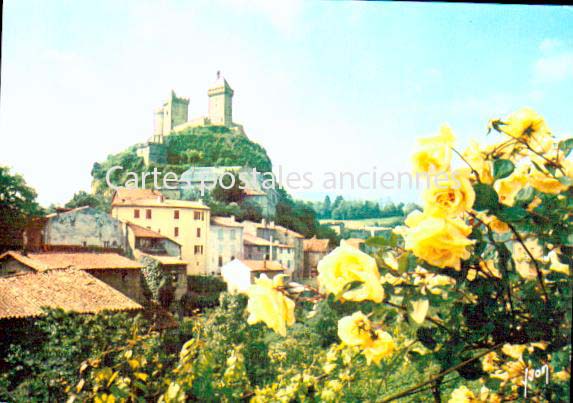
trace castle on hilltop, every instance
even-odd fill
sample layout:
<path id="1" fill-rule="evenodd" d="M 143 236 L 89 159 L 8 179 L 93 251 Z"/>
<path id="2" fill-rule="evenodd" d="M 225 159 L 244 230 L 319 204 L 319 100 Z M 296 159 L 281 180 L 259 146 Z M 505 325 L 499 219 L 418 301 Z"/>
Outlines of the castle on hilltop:
<path id="1" fill-rule="evenodd" d="M 154 112 L 154 129 L 152 137 L 137 149 L 137 155 L 143 158 L 147 166 L 150 162 L 165 163 L 164 137 L 174 133 L 179 133 L 190 128 L 212 126 L 223 126 L 236 133 L 244 133 L 242 125 L 233 122 L 232 111 L 232 100 L 234 91 L 218 70 L 216 82 L 208 90 L 209 103 L 208 108 L 208 116 L 199 117 L 189 120 L 188 114 L 189 98 L 178 97 L 173 90 L 167 100 Z"/>

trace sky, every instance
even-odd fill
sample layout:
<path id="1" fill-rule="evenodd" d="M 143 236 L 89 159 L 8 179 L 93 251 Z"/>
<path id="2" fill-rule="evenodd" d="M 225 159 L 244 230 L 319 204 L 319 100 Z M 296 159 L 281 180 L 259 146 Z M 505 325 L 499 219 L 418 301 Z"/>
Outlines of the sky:
<path id="1" fill-rule="evenodd" d="M 346 198 L 416 200 L 418 192 L 411 189 L 351 189 L 349 182 L 337 190 L 325 190 L 322 184 L 327 172 L 378 173 L 410 172 L 410 159 L 417 138 L 435 134 L 442 123 L 449 123 L 458 138 L 457 148 L 463 150 L 472 138 L 485 143 L 487 121 L 529 105 L 543 115 L 557 137 L 570 137 L 573 133 L 573 8 L 560 6 L 336 2 L 197 1 L 146 1 L 4 0 L 0 102 L 0 164 L 9 166 L 35 188 L 43 205 L 65 203 L 78 190 L 90 190 L 92 164 L 152 136 L 154 110 L 164 101 L 171 90 L 190 99 L 189 117 L 204 116 L 207 112 L 207 91 L 219 69 L 234 89 L 233 120 L 243 125 L 249 138 L 265 147 L 277 171 L 311 173 L 314 187 L 290 192 L 297 198 L 316 199 L 340 193 Z"/>

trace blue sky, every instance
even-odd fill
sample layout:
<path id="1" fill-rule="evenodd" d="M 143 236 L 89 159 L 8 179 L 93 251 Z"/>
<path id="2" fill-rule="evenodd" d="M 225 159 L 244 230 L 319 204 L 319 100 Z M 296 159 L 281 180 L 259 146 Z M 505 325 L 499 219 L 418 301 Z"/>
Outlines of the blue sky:
<path id="1" fill-rule="evenodd" d="M 265 146 L 276 167 L 282 166 L 283 172 L 312 172 L 316 186 L 310 191 L 293 193 L 300 198 L 316 198 L 325 194 L 320 185 L 326 171 L 347 171 L 408 172 L 415 138 L 433 134 L 444 121 L 452 125 L 462 150 L 471 137 L 486 142 L 485 129 L 488 118 L 503 116 L 525 105 L 542 112 L 556 135 L 563 137 L 573 135 L 573 9 L 564 7 L 398 3 L 221 1 L 150 2 L 146 1 L 46 1 L 5 0 L 2 52 L 2 82 L 0 105 L 0 163 L 10 166 L 38 190 L 41 203 L 64 203 L 79 189 L 89 190 L 91 165 L 111 154 L 150 137 L 153 127 L 153 110 L 160 105 L 171 89 L 190 98 L 190 116 L 203 116 L 207 109 L 207 89 L 220 69 L 234 89 L 234 120 L 243 124 L 249 137 Z M 382 190 L 359 191 L 346 188 L 338 192 L 349 198 L 415 200 L 415 191 Z"/>

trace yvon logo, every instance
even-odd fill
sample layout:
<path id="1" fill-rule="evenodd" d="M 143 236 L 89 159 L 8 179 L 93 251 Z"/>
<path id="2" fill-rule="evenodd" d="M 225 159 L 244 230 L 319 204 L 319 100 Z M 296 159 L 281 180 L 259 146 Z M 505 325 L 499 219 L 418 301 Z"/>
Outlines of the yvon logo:
<path id="1" fill-rule="evenodd" d="M 526 367 L 524 374 L 524 398 L 527 398 L 528 382 L 532 382 L 536 379 L 545 376 L 545 384 L 547 385 L 549 382 L 549 368 L 547 364 L 546 364 L 541 367 L 536 369 Z"/>

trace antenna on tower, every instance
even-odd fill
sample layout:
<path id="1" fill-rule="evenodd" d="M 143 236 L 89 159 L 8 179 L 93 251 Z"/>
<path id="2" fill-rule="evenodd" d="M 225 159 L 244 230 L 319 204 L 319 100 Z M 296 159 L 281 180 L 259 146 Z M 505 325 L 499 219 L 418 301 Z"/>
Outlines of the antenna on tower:
<path id="1" fill-rule="evenodd" d="M 220 77 L 220 70 L 217 70 L 217 79 L 221 78 Z"/>

